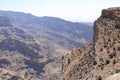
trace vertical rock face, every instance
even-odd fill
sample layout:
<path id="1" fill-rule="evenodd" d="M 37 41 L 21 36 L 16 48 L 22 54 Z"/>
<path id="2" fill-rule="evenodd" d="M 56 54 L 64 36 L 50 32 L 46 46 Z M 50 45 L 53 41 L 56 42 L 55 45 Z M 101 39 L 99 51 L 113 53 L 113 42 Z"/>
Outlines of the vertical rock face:
<path id="1" fill-rule="evenodd" d="M 94 26 L 94 34 L 93 39 L 94 43 L 97 41 L 99 33 L 99 29 L 95 21 Z"/>
<path id="2" fill-rule="evenodd" d="M 94 40 L 94 44 L 86 45 L 81 48 L 80 48 L 72 49 L 74 50 L 63 58 L 63 75 L 62 80 L 103 80 L 107 78 L 107 77 L 120 71 L 120 51 L 120 8 L 118 7 L 113 7 L 115 8 L 110 8 L 102 10 L 102 13 L 100 17 L 95 21 L 94 26 L 94 34 L 93 38 Z"/>
<path id="3" fill-rule="evenodd" d="M 91 45 L 87 45 L 81 48 L 74 48 L 71 53 L 70 53 L 64 57 L 63 62 L 63 69 L 64 75 L 63 76 L 63 80 L 79 80 L 85 78 L 84 74 L 85 75 L 89 75 L 89 73 L 91 69 L 92 68 L 93 68 L 91 63 L 93 63 L 94 59 L 94 54 L 92 50 L 93 50 L 93 46 Z"/>

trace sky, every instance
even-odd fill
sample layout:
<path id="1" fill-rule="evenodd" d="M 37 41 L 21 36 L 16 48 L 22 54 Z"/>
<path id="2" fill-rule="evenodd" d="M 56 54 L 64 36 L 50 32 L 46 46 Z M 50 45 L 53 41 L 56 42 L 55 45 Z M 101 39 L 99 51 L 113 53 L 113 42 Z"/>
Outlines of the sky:
<path id="1" fill-rule="evenodd" d="M 101 14 L 101 10 L 104 9 L 111 7 L 120 7 L 120 0 L 0 0 L 0 10 L 4 10 L 17 11 L 21 12 L 30 13 L 36 16 L 41 16 L 39 17 L 45 16 L 49 16 L 62 18 L 69 21 L 78 22 L 92 22 L 98 18 Z"/>

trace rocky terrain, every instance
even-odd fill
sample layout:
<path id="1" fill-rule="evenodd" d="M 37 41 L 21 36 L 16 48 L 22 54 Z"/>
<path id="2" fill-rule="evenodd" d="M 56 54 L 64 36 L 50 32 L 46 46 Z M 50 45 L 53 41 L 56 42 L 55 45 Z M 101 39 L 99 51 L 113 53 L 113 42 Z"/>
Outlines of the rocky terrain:
<path id="1" fill-rule="evenodd" d="M 52 47 L 56 47 L 54 45 L 60 46 L 64 48 L 66 50 L 71 50 L 72 48 L 82 46 L 82 45 L 87 43 L 91 43 L 93 39 L 92 40 L 93 31 L 92 26 L 86 25 L 84 23 L 72 22 L 68 21 L 55 17 L 47 17 L 49 16 L 42 17 L 38 17 L 28 13 L 28 14 L 26 13 L 10 11 L 0 11 L 0 15 L 3 16 L 4 16 L 8 17 L 12 24 L 13 25 L 17 27 L 21 28 L 28 32 L 32 35 L 38 38 L 42 41 L 45 42 Z"/>
<path id="2" fill-rule="evenodd" d="M 39 45 L 37 41 L 31 36 L 22 30 L 17 28 L 13 26 L 12 25 L 7 17 L 1 16 L 0 17 L 0 79 L 3 80 L 16 80 L 21 79 L 19 80 L 27 79 L 25 80 L 32 79 L 36 79 L 37 77 L 37 73 L 39 73 L 43 71 L 44 70 L 42 70 L 45 65 L 51 61 L 52 60 L 49 60 L 41 62 L 38 60 L 42 60 L 43 57 L 44 59 L 44 55 L 41 54 L 42 50 L 41 49 L 41 45 Z"/>
<path id="3" fill-rule="evenodd" d="M 115 73 L 117 74 L 112 75 L 106 79 L 104 80 L 119 80 L 120 78 L 120 73 Z"/>
<path id="4" fill-rule="evenodd" d="M 59 80 L 59 78 L 61 74 L 61 68 L 62 66 L 61 61 L 61 57 L 67 53 L 71 48 L 75 47 L 80 46 L 86 43 L 92 42 L 92 37 L 90 37 L 92 34 L 92 27 L 84 24 L 79 23 L 75 23 L 63 20 L 63 19 L 51 17 L 37 17 L 30 14 L 8 11 L 0 11 L 0 80 L 51 80 Z"/>
<path id="5" fill-rule="evenodd" d="M 111 7 L 113 8 L 103 9 L 102 12 L 101 16 L 94 22 L 94 34 L 93 38 L 94 42 L 93 44 L 89 44 L 84 46 L 80 48 L 75 48 L 65 56 L 61 58 L 63 59 L 62 69 L 63 73 L 63 78 L 62 76 L 61 80 L 106 80 L 118 80 L 114 78 L 110 79 L 111 78 L 106 78 L 116 73 L 119 73 L 120 71 L 120 35 L 120 8 L 118 7 Z M 120 78 L 118 79 L 119 80 Z"/>
<path id="6" fill-rule="evenodd" d="M 60 65 L 59 58 L 61 54 L 58 54 L 57 56 L 58 56 L 56 60 L 56 58 L 56 54 L 59 53 L 59 47 L 61 51 L 66 52 L 65 50 L 58 46 L 56 47 L 51 47 L 47 45 L 47 43 L 41 41 L 37 38 L 31 35 L 25 31 L 15 26 L 13 26 L 8 18 L 4 16 L 0 16 L 0 79 L 3 80 L 32 80 L 45 79 L 47 80 L 49 78 L 45 76 L 48 76 L 48 74 L 50 78 L 55 75 L 51 73 L 51 77 L 48 72 L 49 69 L 53 68 L 57 71 L 53 73 L 59 73 L 59 68 L 61 67 L 57 67 Z M 55 65 L 55 66 L 53 65 L 57 62 L 59 63 Z M 56 48 L 56 50 L 53 49 Z M 50 54 L 51 53 L 53 54 Z M 48 66 L 50 67 L 47 67 Z"/>

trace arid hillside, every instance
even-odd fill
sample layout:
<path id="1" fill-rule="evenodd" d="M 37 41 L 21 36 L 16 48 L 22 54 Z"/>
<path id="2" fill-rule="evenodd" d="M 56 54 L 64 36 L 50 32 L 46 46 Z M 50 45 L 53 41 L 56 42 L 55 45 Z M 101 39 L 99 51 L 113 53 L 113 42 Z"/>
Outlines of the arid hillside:
<path id="1" fill-rule="evenodd" d="M 89 44 L 84 46 L 80 48 L 75 48 L 65 56 L 61 59 L 63 59 L 62 70 L 63 68 L 63 75 L 62 80 L 104 80 L 108 77 L 116 73 L 119 73 L 120 71 L 120 35 L 120 8 L 118 7 L 112 7 L 114 8 L 103 9 L 102 12 L 101 16 L 94 22 L 94 37 L 93 35 L 94 42 L 93 44 Z M 111 80 L 111 79 L 107 79 L 107 80 Z M 112 80 L 116 80 L 114 79 L 112 79 Z"/>
<path id="2" fill-rule="evenodd" d="M 0 79 L 5 80 L 21 79 L 30 80 L 35 80 L 39 79 L 48 80 L 58 80 L 60 76 L 61 72 L 62 61 L 61 57 L 67 53 L 68 51 L 74 47 L 82 46 L 83 44 L 92 42 L 92 37 L 91 37 L 93 33 L 92 27 L 81 23 L 66 21 L 62 19 L 53 17 L 38 17 L 31 14 L 24 13 L 20 12 L 8 11 L 0 11 L 0 71 L 1 69 L 0 75 Z"/>

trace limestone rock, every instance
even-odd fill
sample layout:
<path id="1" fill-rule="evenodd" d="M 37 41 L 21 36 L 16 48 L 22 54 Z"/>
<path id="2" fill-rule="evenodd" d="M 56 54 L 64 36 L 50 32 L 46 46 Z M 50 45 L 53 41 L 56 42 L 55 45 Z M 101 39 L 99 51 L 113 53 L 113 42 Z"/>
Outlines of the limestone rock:
<path id="1" fill-rule="evenodd" d="M 120 73 L 116 74 L 115 74 L 111 76 L 104 80 L 120 80 Z"/>

